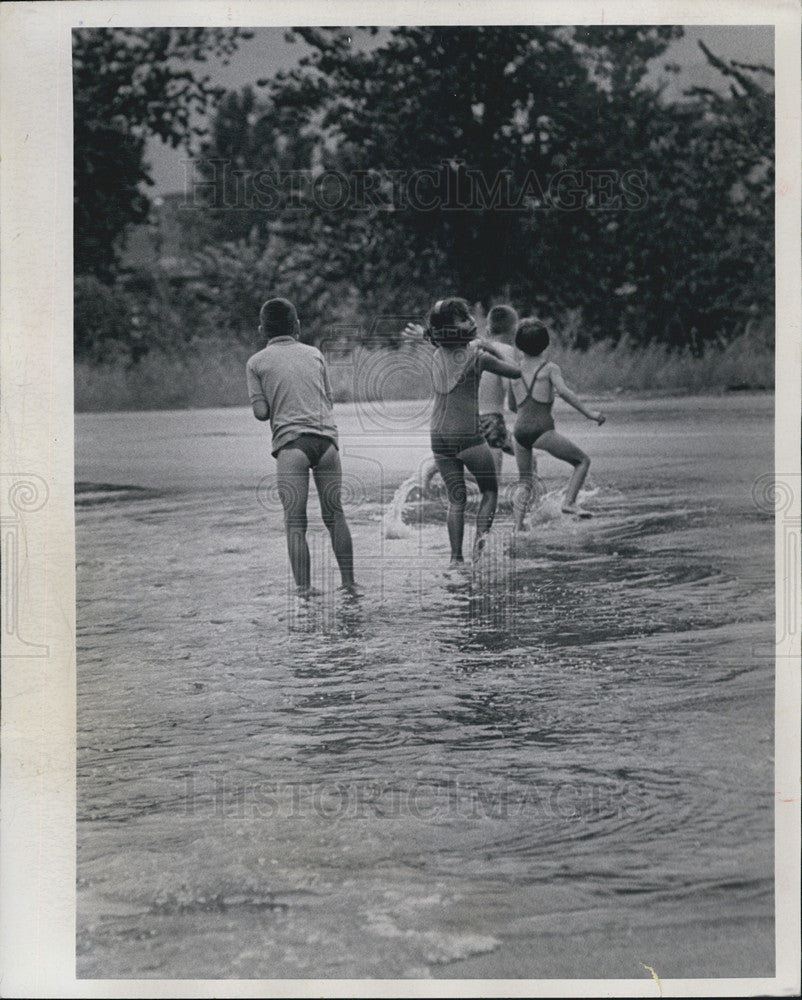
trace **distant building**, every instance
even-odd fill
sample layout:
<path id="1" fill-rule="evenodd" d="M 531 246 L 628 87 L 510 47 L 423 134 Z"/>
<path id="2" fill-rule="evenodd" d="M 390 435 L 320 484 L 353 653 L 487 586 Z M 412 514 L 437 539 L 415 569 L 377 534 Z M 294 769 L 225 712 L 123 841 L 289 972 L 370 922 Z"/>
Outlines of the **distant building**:
<path id="1" fill-rule="evenodd" d="M 191 256 L 202 247 L 196 210 L 184 206 L 184 195 L 180 191 L 155 198 L 151 210 L 151 220 L 147 223 L 129 227 L 120 256 L 120 269 L 123 274 L 133 275 L 137 272 L 159 269 L 172 279 L 185 280 L 198 277 L 197 270 L 190 263 Z"/>

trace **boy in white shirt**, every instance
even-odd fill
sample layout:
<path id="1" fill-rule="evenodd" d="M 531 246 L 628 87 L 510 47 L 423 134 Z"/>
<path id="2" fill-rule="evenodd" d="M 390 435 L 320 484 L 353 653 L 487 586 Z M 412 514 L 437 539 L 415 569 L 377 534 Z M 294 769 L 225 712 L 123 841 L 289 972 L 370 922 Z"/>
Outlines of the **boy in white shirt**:
<path id="1" fill-rule="evenodd" d="M 281 297 L 266 301 L 260 311 L 260 333 L 268 338 L 267 346 L 248 359 L 246 370 L 248 392 L 254 415 L 260 422 L 270 419 L 272 432 L 272 452 L 277 462 L 278 491 L 283 505 L 289 559 L 299 595 L 307 598 L 313 593 L 310 581 L 310 555 L 306 539 L 309 474 L 311 469 L 320 502 L 323 521 L 330 535 L 333 550 L 340 570 L 343 589 L 355 594 L 352 541 L 341 503 L 342 474 L 337 442 L 337 428 L 333 418 L 332 396 L 323 356 L 317 348 L 299 342 L 300 324 L 293 304 Z"/>

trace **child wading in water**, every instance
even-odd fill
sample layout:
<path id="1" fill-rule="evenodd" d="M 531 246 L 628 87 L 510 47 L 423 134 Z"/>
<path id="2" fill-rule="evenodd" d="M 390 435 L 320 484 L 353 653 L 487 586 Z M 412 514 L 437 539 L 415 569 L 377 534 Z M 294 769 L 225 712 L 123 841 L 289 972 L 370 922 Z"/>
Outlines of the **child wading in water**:
<path id="1" fill-rule="evenodd" d="M 490 342 L 476 339 L 476 324 L 464 299 L 448 298 L 437 302 L 428 316 L 428 335 L 435 347 L 432 364 L 432 371 L 435 399 L 431 422 L 431 443 L 434 459 L 446 488 L 448 500 L 447 521 L 452 568 L 463 563 L 464 515 L 467 497 L 464 473 L 466 468 L 474 477 L 481 492 L 473 551 L 474 562 L 481 555 L 496 509 L 498 485 L 493 455 L 480 430 L 478 410 L 478 388 L 482 372 L 487 371 L 509 378 L 519 378 L 520 369 L 503 358 L 500 350 Z"/>
<path id="2" fill-rule="evenodd" d="M 481 378 L 478 392 L 479 427 L 493 454 L 497 478 L 501 477 L 503 454 L 513 455 L 513 448 L 508 436 L 504 413 L 508 384 L 502 376 L 486 370 Z M 507 305 L 498 305 L 491 308 L 487 316 L 487 335 L 501 354 L 502 358 L 512 365 L 516 365 L 516 353 L 513 342 L 518 323 L 518 315 L 512 307 Z"/>
<path id="3" fill-rule="evenodd" d="M 515 343 L 520 353 L 521 377 L 511 385 L 511 402 L 517 414 L 514 430 L 515 454 L 519 472 L 519 482 L 514 498 L 515 530 L 522 530 L 525 514 L 531 497 L 532 485 L 532 447 L 539 448 L 575 467 L 566 489 L 562 512 L 584 516 L 591 516 L 576 504 L 577 496 L 585 480 L 590 464 L 588 456 L 569 440 L 556 432 L 551 410 L 555 394 L 560 396 L 589 419 L 601 426 L 606 419 L 601 412 L 588 409 L 576 395 L 565 384 L 559 366 L 543 357 L 549 345 L 549 333 L 544 324 L 532 317 L 521 320 L 516 334 Z"/>
<path id="4" fill-rule="evenodd" d="M 264 303 L 260 312 L 260 333 L 268 339 L 267 346 L 249 359 L 246 368 L 248 393 L 256 420 L 270 420 L 272 432 L 272 453 L 277 463 L 277 485 L 283 508 L 289 558 L 299 595 L 307 597 L 314 593 L 310 581 L 310 555 L 306 539 L 309 474 L 311 468 L 320 502 L 322 518 L 328 531 L 340 571 L 343 588 L 352 593 L 357 593 L 354 581 L 352 540 L 341 504 L 341 469 L 330 389 L 324 358 L 316 347 L 299 343 L 300 325 L 294 306 L 287 299 L 275 298 Z"/>

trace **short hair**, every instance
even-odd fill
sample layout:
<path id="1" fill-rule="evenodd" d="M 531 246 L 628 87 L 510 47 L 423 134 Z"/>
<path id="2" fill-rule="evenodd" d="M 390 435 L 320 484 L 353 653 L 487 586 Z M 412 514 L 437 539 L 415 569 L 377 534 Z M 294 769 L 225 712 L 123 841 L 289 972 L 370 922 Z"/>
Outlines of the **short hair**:
<path id="1" fill-rule="evenodd" d="M 434 344 L 463 344 L 472 340 L 476 332 L 476 324 L 466 300 L 461 298 L 453 297 L 440 300 L 435 303 L 428 316 L 428 334 Z"/>
<path id="2" fill-rule="evenodd" d="M 273 298 L 263 304 L 260 311 L 260 324 L 264 333 L 270 338 L 285 335 L 294 335 L 298 319 L 294 305 L 285 298 Z"/>
<path id="3" fill-rule="evenodd" d="M 548 328 L 543 322 L 534 318 L 528 317 L 520 321 L 516 334 L 515 341 L 515 346 L 525 354 L 532 356 L 538 356 L 549 344 L 550 340 Z"/>
<path id="4" fill-rule="evenodd" d="M 508 335 L 515 332 L 519 320 L 518 315 L 514 308 L 508 305 L 496 305 L 491 308 L 487 316 L 487 321 L 489 332 L 493 335 Z"/>

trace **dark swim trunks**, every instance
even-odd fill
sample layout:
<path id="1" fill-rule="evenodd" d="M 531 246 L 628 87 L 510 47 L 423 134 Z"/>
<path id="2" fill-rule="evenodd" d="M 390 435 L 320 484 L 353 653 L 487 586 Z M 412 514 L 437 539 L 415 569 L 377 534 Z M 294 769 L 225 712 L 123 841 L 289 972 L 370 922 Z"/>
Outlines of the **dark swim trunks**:
<path id="1" fill-rule="evenodd" d="M 280 448 L 279 452 L 289 449 L 298 449 L 308 458 L 310 468 L 314 469 L 331 446 L 337 448 L 336 443 L 330 438 L 311 433 L 300 435 Z"/>
<path id="2" fill-rule="evenodd" d="M 506 454 L 513 454 L 513 450 L 508 437 L 507 427 L 502 414 L 497 412 L 480 414 L 479 419 L 479 429 L 488 445 L 492 448 L 499 448 Z"/>
<path id="3" fill-rule="evenodd" d="M 444 434 L 433 430 L 430 436 L 432 453 L 445 457 L 456 457 L 463 451 L 485 443 L 484 437 L 477 435 L 464 435 Z"/>

